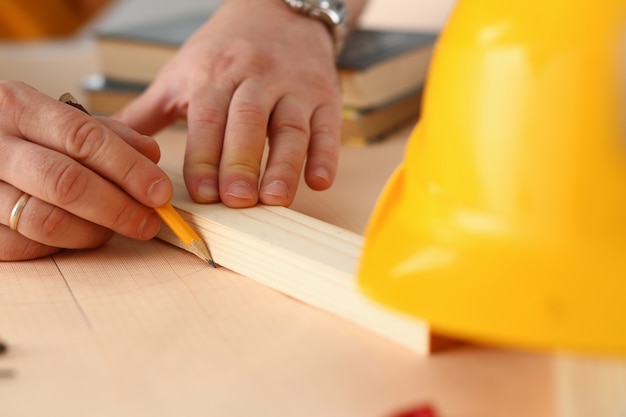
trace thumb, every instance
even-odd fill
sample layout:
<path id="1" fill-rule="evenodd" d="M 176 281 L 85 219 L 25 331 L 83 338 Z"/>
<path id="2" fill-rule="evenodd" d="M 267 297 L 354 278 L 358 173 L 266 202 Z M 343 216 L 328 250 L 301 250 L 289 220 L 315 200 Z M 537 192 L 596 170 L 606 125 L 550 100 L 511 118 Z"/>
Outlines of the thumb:
<path id="1" fill-rule="evenodd" d="M 148 89 L 112 116 L 113 119 L 122 122 L 141 134 L 147 135 L 151 135 L 176 121 L 178 115 L 174 106 L 167 106 L 168 100 L 167 96 L 158 83 L 152 83 Z"/>

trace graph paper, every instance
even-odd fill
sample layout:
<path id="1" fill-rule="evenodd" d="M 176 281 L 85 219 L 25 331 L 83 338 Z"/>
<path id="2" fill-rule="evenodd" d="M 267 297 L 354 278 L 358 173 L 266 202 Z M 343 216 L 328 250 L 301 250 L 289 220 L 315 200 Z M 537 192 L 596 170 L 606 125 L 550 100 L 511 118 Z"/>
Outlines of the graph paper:
<path id="1" fill-rule="evenodd" d="M 0 334 L 10 346 L 9 353 L 0 359 L 0 367 L 13 369 L 13 377 L 0 379 L 0 416 L 62 415 L 67 416 L 184 416 L 317 415 L 325 409 L 343 416 L 378 416 L 392 401 L 413 396 L 411 375 L 419 364 L 413 353 L 389 343 L 349 323 L 287 297 L 224 268 L 213 269 L 190 254 L 159 241 L 138 242 L 118 237 L 101 249 L 85 251 L 68 251 L 49 258 L 28 262 L 0 263 Z"/>

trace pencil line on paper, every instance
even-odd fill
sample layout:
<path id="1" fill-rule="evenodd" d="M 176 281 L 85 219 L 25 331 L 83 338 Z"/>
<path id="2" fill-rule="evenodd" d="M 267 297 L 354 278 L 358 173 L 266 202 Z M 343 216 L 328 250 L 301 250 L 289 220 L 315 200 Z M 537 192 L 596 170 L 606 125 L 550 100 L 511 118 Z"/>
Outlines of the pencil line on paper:
<path id="1" fill-rule="evenodd" d="M 64 282 L 76 306 L 88 327 L 89 329 L 93 329 L 93 326 L 88 316 L 77 298 L 70 285 L 59 266 L 58 265 L 56 260 L 53 255 L 52 259 Z"/>

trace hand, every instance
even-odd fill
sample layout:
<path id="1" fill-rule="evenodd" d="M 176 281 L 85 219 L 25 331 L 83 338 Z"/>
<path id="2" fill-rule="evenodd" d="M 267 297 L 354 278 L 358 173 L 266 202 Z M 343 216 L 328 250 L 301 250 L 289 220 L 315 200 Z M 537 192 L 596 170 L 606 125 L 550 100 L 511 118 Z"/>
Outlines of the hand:
<path id="1" fill-rule="evenodd" d="M 187 41 L 174 58 L 165 66 L 146 92 L 114 117 L 142 133 L 151 134 L 180 118 L 188 120 L 188 134 L 184 168 L 184 176 L 189 193 L 196 202 L 207 203 L 221 201 L 232 207 L 249 207 L 258 203 L 287 206 L 292 203 L 303 167 L 306 182 L 313 190 L 327 189 L 334 180 L 338 159 L 341 121 L 341 93 L 335 65 L 332 39 L 327 29 L 321 22 L 293 13 L 279 0 L 226 0 L 209 21 Z M 269 143 L 269 154 L 264 175 L 260 176 L 266 137 Z"/>
<path id="2" fill-rule="evenodd" d="M 150 239 L 158 232 L 160 220 L 152 208 L 165 204 L 172 196 L 172 185 L 166 175 L 156 164 L 160 156 L 158 146 L 151 138 L 143 136 L 114 120 L 90 117 L 77 109 L 46 96 L 23 83 L 0 81 L 0 200 L 0 261 L 29 259 L 51 254 L 62 248 L 91 248 L 103 244 L 116 232 L 137 239 Z M 23 192 L 31 195 L 23 210 L 15 231 L 9 228 L 9 214 Z"/>

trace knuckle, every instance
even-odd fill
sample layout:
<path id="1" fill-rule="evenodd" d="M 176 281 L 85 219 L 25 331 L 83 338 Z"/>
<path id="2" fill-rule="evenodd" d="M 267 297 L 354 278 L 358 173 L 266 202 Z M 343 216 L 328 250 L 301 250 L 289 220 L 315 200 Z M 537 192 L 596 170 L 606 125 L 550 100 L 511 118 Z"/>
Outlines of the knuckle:
<path id="1" fill-rule="evenodd" d="M 309 129 L 309 124 L 301 119 L 289 118 L 282 118 L 272 122 L 272 129 L 274 134 L 296 134 L 296 136 L 308 138 L 310 132 Z"/>
<path id="2" fill-rule="evenodd" d="M 240 69 L 244 68 L 257 74 L 262 73 L 270 66 L 273 58 L 268 54 L 262 53 L 257 46 L 246 40 L 234 40 L 227 48 L 223 48 L 218 51 L 216 51 L 207 72 L 210 78 L 214 80 L 219 80 L 227 73 L 237 73 Z"/>
<path id="3" fill-rule="evenodd" d="M 26 84 L 20 81 L 14 81 L 0 80 L 0 108 L 2 111 L 14 109 L 19 101 L 20 91 L 26 88 L 31 88 Z"/>
<path id="4" fill-rule="evenodd" d="M 233 112 L 237 122 L 244 125 L 255 127 L 265 128 L 267 125 L 267 120 L 265 115 L 260 106 L 250 103 L 243 103 L 233 110 L 235 111 Z"/>
<path id="5" fill-rule="evenodd" d="M 7 229 L 0 232 L 0 262 L 5 262 L 20 261 L 38 258 L 42 256 L 49 255 L 59 250 L 58 248 L 50 247 L 20 235 L 13 234 L 5 236 L 5 235 Z"/>
<path id="6" fill-rule="evenodd" d="M 67 207 L 77 202 L 85 193 L 87 189 L 87 176 L 81 166 L 73 160 L 64 160 L 44 171 L 44 183 L 47 183 L 45 189 L 48 190 L 48 200 L 62 207 Z"/>
<path id="7" fill-rule="evenodd" d="M 203 126 L 210 126 L 221 131 L 225 130 L 227 116 L 225 112 L 216 107 L 210 106 L 198 106 L 194 113 L 193 119 L 193 123 Z"/>
<path id="8" fill-rule="evenodd" d="M 104 147 L 108 137 L 108 129 L 90 117 L 83 121 L 72 124 L 68 124 L 69 128 L 66 134 L 65 149 L 67 154 L 78 160 L 84 160 L 98 153 L 98 151 Z"/>
<path id="9" fill-rule="evenodd" d="M 38 235 L 45 241 L 53 239 L 58 236 L 63 234 L 68 230 L 70 222 L 67 212 L 55 206 L 49 206 L 48 209 L 40 213 L 42 217 L 38 231 Z"/>
<path id="10" fill-rule="evenodd" d="M 204 67 L 199 68 L 198 77 L 202 78 L 207 77 L 211 80 L 218 80 L 225 74 L 230 72 L 237 61 L 235 55 L 231 52 L 226 51 L 225 53 L 220 53 L 215 56 L 210 66 Z"/>
<path id="11" fill-rule="evenodd" d="M 289 175 L 296 175 L 300 173 L 301 169 L 300 165 L 298 165 L 294 159 L 287 159 L 283 160 L 274 162 L 272 166 L 272 170 L 283 173 L 287 173 Z"/>
<path id="12" fill-rule="evenodd" d="M 325 132 L 322 134 L 314 135 L 309 150 L 309 159 L 333 161 L 337 161 L 340 149 L 340 139 L 338 134 L 336 135 Z"/>
<path id="13" fill-rule="evenodd" d="M 104 226 L 112 230 L 119 231 L 128 229 L 129 225 L 133 224 L 135 217 L 135 206 L 129 202 L 124 202 L 119 205 L 113 214 L 108 224 Z M 138 231 L 140 227 L 136 227 L 134 230 Z"/>
<path id="14" fill-rule="evenodd" d="M 8 96 L 8 97 L 17 95 L 20 89 L 25 88 L 31 88 L 25 83 L 21 81 L 13 80 L 0 80 L 0 97 Z"/>
<path id="15" fill-rule="evenodd" d="M 16 91 L 14 86 L 15 82 L 8 81 L 4 80 L 0 80 L 0 106 L 4 107 L 9 104 L 15 101 Z"/>
<path id="16" fill-rule="evenodd" d="M 333 147 L 325 146 L 320 146 L 315 149 L 315 154 L 310 157 L 319 160 L 336 161 L 338 157 L 338 149 L 337 149 L 339 145 L 337 145 L 337 148 Z"/>
<path id="17" fill-rule="evenodd" d="M 339 139 L 339 132 L 337 128 L 333 123 L 327 122 L 318 122 L 312 129 L 311 133 L 313 137 L 320 137 L 335 138 Z"/>
<path id="18" fill-rule="evenodd" d="M 241 158 L 236 161 L 234 161 L 227 166 L 226 169 L 231 172 L 244 173 L 248 173 L 258 177 L 260 170 L 260 166 L 259 161 L 249 158 Z"/>
<path id="19" fill-rule="evenodd" d="M 121 186 L 132 184 L 140 177 L 144 176 L 149 171 L 145 164 L 145 161 L 140 159 L 133 159 L 119 165 L 119 170 L 115 181 Z"/>
<path id="20" fill-rule="evenodd" d="M 230 81 L 230 77 L 234 72 L 234 68 L 237 61 L 236 58 L 231 51 L 217 51 L 213 53 L 210 64 L 205 63 L 191 67 L 189 74 L 189 82 L 193 85 L 212 85 L 218 83 L 222 83 L 226 81 Z"/>
<path id="21" fill-rule="evenodd" d="M 12 241 L 11 237 L 7 237 L 0 242 L 0 262 L 8 262 L 21 260 L 23 256 L 24 250 L 24 245 L 19 245 Z"/>

